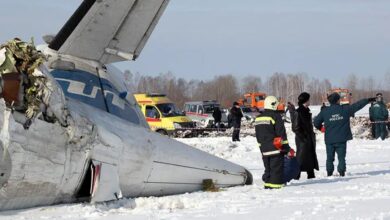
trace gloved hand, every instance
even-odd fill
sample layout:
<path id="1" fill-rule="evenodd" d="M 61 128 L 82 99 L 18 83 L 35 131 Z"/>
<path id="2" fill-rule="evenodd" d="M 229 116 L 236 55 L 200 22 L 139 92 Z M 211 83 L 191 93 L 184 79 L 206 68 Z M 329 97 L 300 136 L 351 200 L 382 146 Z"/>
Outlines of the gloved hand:
<path id="1" fill-rule="evenodd" d="M 325 126 L 321 126 L 320 132 L 321 131 L 323 133 L 325 133 Z"/>
<path id="2" fill-rule="evenodd" d="M 293 113 L 295 110 L 295 106 L 290 102 L 288 102 L 288 107 L 287 108 L 290 113 Z"/>
<path id="3" fill-rule="evenodd" d="M 282 150 L 283 145 L 282 141 L 283 141 L 281 137 L 275 137 L 273 141 L 273 145 L 276 146 L 274 147 L 280 150 Z"/>
<path id="4" fill-rule="evenodd" d="M 291 158 L 295 157 L 295 153 L 294 149 L 290 148 L 290 150 L 288 154 L 286 155 L 290 158 Z"/>
<path id="5" fill-rule="evenodd" d="M 368 98 L 368 101 L 371 103 L 376 101 L 376 97 L 371 97 L 373 98 Z"/>

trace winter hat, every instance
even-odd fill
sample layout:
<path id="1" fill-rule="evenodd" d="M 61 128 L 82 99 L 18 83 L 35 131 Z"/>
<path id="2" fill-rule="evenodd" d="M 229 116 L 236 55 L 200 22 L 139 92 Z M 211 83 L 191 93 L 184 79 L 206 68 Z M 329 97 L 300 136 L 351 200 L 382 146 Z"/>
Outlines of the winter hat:
<path id="1" fill-rule="evenodd" d="M 379 102 L 383 102 L 383 94 L 381 93 L 377 93 L 376 96 L 376 101 Z"/>
<path id="2" fill-rule="evenodd" d="M 306 92 L 301 93 L 298 97 L 298 105 L 302 105 L 308 101 L 309 101 L 310 97 L 310 94 Z"/>
<path id="3" fill-rule="evenodd" d="M 238 102 L 233 102 L 233 106 L 239 105 Z"/>
<path id="4" fill-rule="evenodd" d="M 339 94 L 335 92 L 335 93 L 330 94 L 327 98 L 330 104 L 337 104 L 337 103 L 340 99 L 341 98 Z"/>

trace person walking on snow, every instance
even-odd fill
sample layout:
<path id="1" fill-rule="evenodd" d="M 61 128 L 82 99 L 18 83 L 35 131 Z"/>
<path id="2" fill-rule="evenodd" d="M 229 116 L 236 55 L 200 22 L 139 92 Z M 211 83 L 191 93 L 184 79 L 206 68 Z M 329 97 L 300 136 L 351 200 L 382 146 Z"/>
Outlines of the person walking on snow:
<path id="1" fill-rule="evenodd" d="M 288 102 L 288 109 L 289 109 L 292 126 L 292 129 L 295 134 L 295 141 L 297 150 L 296 155 L 300 168 L 301 172 L 307 172 L 308 179 L 316 178 L 315 177 L 314 169 L 319 171 L 319 167 L 316 152 L 316 140 L 312 122 L 312 115 L 309 108 L 310 104 L 310 94 L 304 92 L 299 95 L 298 100 L 298 108 L 296 111 L 294 105 Z"/>
<path id="2" fill-rule="evenodd" d="M 373 103 L 369 110 L 370 121 L 372 122 L 372 129 L 373 137 L 376 139 L 380 138 L 379 137 L 383 140 L 385 140 L 388 134 L 386 126 L 387 126 L 388 122 L 389 114 L 386 106 L 383 101 L 383 97 L 382 93 L 378 93 L 376 96 L 376 102 Z"/>
<path id="3" fill-rule="evenodd" d="M 243 115 L 242 111 L 238 103 L 234 101 L 233 106 L 230 111 L 231 117 L 231 121 L 234 131 L 233 129 L 232 140 L 233 142 L 240 141 L 240 134 L 241 122 Z"/>
<path id="4" fill-rule="evenodd" d="M 294 157 L 295 153 L 288 143 L 286 131 L 282 117 L 277 111 L 277 107 L 279 103 L 278 99 L 273 96 L 268 96 L 264 102 L 264 107 L 265 111 L 255 119 L 255 128 L 257 141 L 259 145 L 265 169 L 263 176 L 264 186 L 265 189 L 278 189 L 283 187 L 284 183 L 284 158 L 286 154 L 290 157 Z"/>
<path id="5" fill-rule="evenodd" d="M 219 129 L 221 124 L 222 117 L 222 113 L 219 107 L 214 107 L 214 110 L 212 115 L 214 119 L 214 123 L 215 127 Z"/>
<path id="6" fill-rule="evenodd" d="M 328 176 L 332 176 L 334 171 L 334 165 L 335 153 L 337 153 L 338 159 L 338 165 L 337 169 L 340 175 L 341 176 L 345 176 L 346 168 L 346 160 L 345 162 L 346 155 L 347 141 L 351 140 L 353 139 L 350 124 L 350 118 L 358 111 L 364 107 L 370 102 L 374 102 L 376 98 L 363 99 L 351 105 L 340 105 L 340 95 L 337 93 L 332 93 L 327 97 L 330 104 L 330 106 L 324 109 L 315 117 L 314 121 L 314 125 L 317 129 L 321 130 L 324 125 L 325 131 L 325 139 L 327 158 L 326 163 L 326 167 Z"/>

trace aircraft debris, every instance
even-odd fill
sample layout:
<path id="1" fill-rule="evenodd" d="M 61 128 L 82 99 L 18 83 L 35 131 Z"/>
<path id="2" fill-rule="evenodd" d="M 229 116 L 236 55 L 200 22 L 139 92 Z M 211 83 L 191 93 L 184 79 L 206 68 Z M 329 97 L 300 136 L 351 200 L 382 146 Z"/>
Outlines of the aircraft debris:
<path id="1" fill-rule="evenodd" d="M 46 68 L 43 64 L 46 60 L 45 56 L 42 52 L 38 51 L 32 42 L 30 43 L 24 42 L 17 38 L 16 38 L 0 46 L 0 80 L 1 84 L 0 88 L 0 97 L 3 97 L 6 102 L 7 107 L 25 114 L 26 119 L 24 125 L 25 130 L 29 128 L 33 119 L 37 117 L 39 113 L 43 112 L 46 118 L 50 118 L 54 115 L 47 111 L 52 93 L 52 87 L 47 79 L 48 76 Z"/>

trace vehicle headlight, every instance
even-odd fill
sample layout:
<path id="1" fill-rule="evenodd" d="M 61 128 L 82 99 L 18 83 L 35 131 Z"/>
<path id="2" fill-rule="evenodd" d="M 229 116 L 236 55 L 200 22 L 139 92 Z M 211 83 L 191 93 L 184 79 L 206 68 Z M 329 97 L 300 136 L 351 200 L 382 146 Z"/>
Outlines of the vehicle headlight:
<path id="1" fill-rule="evenodd" d="M 180 129 L 183 127 L 178 123 L 173 123 L 175 129 Z"/>

